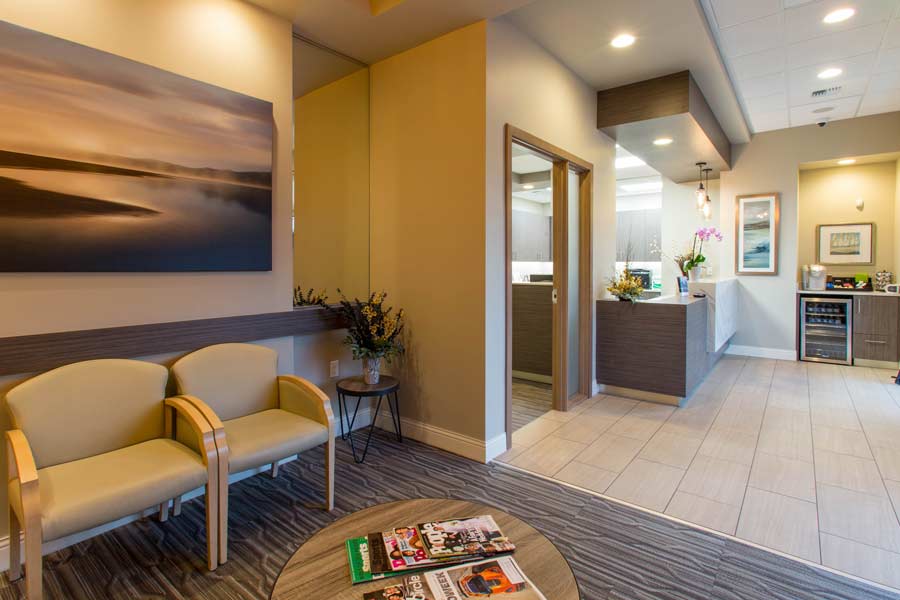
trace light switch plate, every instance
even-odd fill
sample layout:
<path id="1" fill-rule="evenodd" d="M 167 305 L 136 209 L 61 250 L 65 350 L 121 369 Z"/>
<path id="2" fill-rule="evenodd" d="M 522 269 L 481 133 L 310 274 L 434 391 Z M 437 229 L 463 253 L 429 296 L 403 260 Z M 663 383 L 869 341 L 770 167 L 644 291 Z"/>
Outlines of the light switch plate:
<path id="1" fill-rule="evenodd" d="M 339 360 L 334 360 L 329 363 L 329 377 L 335 377 L 339 376 Z"/>

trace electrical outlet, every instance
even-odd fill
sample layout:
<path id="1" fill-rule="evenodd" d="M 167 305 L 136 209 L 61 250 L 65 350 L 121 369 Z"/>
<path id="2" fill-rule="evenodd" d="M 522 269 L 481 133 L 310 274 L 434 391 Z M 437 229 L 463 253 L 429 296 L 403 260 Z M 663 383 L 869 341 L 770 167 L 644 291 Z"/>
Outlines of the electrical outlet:
<path id="1" fill-rule="evenodd" d="M 334 360 L 329 363 L 329 377 L 339 377 L 339 360 Z"/>

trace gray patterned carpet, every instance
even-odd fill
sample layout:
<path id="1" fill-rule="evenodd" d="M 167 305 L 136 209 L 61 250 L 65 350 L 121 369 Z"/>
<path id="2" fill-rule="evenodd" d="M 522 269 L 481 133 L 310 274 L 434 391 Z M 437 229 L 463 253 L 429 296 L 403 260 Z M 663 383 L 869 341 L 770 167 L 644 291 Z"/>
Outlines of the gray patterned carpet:
<path id="1" fill-rule="evenodd" d="M 481 501 L 512 513 L 544 532 L 571 562 L 585 600 L 664 599 L 701 599 L 862 600 L 900 597 L 812 567 L 496 465 L 485 466 L 409 441 L 401 445 L 386 435 L 376 435 L 365 465 L 354 465 L 347 444 L 339 442 L 336 507 L 331 515 L 313 506 L 322 499 L 321 449 L 283 468 L 277 480 L 260 475 L 231 486 L 230 561 L 212 574 L 204 570 L 203 500 L 185 503 L 183 516 L 161 523 L 148 518 L 45 557 L 45 597 L 65 599 L 267 599 L 283 564 L 302 542 L 328 522 L 361 508 L 393 500 L 418 497 L 449 497 Z M 2 578 L 0 599 L 18 598 L 21 589 Z"/>

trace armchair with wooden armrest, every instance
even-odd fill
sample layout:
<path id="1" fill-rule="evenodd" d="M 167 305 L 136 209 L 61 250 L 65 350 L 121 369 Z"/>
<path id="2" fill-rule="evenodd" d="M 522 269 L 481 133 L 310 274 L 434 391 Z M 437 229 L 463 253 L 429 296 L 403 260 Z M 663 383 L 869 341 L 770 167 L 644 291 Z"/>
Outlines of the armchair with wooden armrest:
<path id="1" fill-rule="evenodd" d="M 219 457 L 219 541 L 218 554 L 221 565 L 227 557 L 228 475 L 269 465 L 273 477 L 277 476 L 279 461 L 325 443 L 325 504 L 328 511 L 333 508 L 334 482 L 334 426 L 330 400 L 326 394 L 307 380 L 291 375 L 277 375 L 277 352 L 266 347 L 248 344 L 222 344 L 201 349 L 180 359 L 172 367 L 181 399 L 191 403 L 206 419 L 212 428 Z"/>
<path id="2" fill-rule="evenodd" d="M 158 507 L 161 519 L 165 520 L 169 499 L 205 486 L 207 527 L 207 568 L 214 570 L 219 564 L 217 552 L 218 498 L 218 459 L 213 428 L 193 405 L 180 398 L 164 399 L 168 371 L 160 365 L 130 360 L 96 360 L 64 366 L 27 381 L 7 393 L 7 403 L 15 429 L 6 433 L 10 535 L 10 580 L 22 577 L 19 537 L 24 528 L 26 593 L 29 600 L 42 598 L 42 544 Z M 174 439 L 175 434 L 193 438 L 197 452 Z"/>

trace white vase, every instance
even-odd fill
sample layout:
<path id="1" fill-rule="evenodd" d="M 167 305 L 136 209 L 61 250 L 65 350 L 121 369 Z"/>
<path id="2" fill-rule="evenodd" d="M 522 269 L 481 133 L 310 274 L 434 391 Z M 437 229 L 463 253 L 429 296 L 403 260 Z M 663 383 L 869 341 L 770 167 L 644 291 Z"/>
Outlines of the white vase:
<path id="1" fill-rule="evenodd" d="M 697 266 L 690 269 L 689 272 L 689 279 L 692 281 L 696 281 L 700 280 L 701 276 L 701 267 Z"/>
<path id="2" fill-rule="evenodd" d="M 375 385 L 379 383 L 380 379 L 380 370 L 382 359 L 380 358 L 363 358 L 363 372 L 364 380 L 367 385 Z"/>

